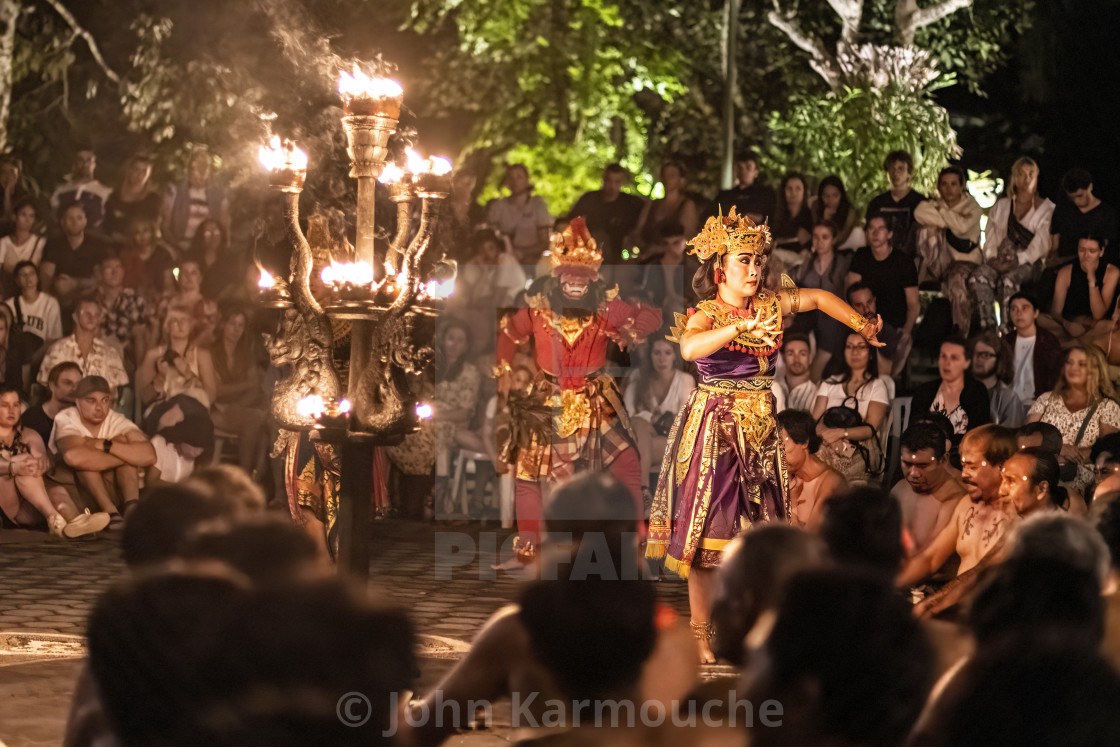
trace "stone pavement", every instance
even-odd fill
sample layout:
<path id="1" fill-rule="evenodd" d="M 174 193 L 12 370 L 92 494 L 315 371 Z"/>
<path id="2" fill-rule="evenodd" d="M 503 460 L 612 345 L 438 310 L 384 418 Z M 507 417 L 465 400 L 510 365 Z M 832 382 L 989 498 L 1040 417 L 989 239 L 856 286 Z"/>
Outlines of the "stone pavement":
<path id="1" fill-rule="evenodd" d="M 82 663 L 85 620 L 99 593 L 125 574 L 117 542 L 109 538 L 63 543 L 37 532 L 0 531 L 0 746 L 21 747 L 59 744 L 75 676 Z M 501 553 L 508 555 L 512 532 L 472 523 L 431 525 L 404 521 L 382 521 L 372 525 L 370 596 L 385 603 L 407 608 L 420 634 L 421 676 L 416 688 L 419 693 L 432 686 L 463 652 L 484 621 L 500 607 L 516 599 L 522 581 L 489 569 Z M 447 744 L 502 745 L 511 743 L 509 704 L 496 706 L 492 728 L 477 732 L 466 732 Z M 683 582 L 665 579 L 658 586 L 660 596 L 687 616 L 687 587 Z"/>

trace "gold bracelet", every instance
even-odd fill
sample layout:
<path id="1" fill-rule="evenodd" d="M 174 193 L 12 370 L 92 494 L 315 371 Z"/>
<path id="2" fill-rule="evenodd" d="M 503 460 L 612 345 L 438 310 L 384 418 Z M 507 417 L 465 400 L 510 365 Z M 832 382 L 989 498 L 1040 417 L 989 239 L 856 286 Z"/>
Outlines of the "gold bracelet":
<path id="1" fill-rule="evenodd" d="M 859 334 L 866 339 L 871 339 L 868 335 L 864 334 L 864 330 L 869 326 L 873 325 L 873 319 L 854 312 L 849 315 L 848 325 L 851 329 Z"/>
<path id="2" fill-rule="evenodd" d="M 501 361 L 492 369 L 492 374 L 495 379 L 499 378 L 506 373 L 510 373 L 512 369 L 507 361 Z"/>

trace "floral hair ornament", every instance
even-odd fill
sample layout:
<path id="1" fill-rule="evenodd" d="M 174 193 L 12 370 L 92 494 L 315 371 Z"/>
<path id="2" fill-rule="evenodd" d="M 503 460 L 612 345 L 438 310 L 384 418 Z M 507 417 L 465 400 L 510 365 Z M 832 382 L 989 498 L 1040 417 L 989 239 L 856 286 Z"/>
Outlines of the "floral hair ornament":
<path id="1" fill-rule="evenodd" d="M 597 247 L 596 242 L 588 230 L 583 216 L 572 220 L 562 233 L 552 233 L 550 248 L 551 275 L 555 276 L 566 275 L 576 275 L 585 276 L 593 280 L 597 279 L 599 268 L 602 262 L 602 254 Z"/>
<path id="2" fill-rule="evenodd" d="M 689 253 L 696 255 L 703 262 L 716 255 L 748 253 L 768 255 L 771 247 L 770 229 L 766 223 L 759 225 L 746 216 L 739 216 L 734 205 L 726 216 L 721 214 L 709 218 L 698 235 L 687 243 L 692 247 Z"/>

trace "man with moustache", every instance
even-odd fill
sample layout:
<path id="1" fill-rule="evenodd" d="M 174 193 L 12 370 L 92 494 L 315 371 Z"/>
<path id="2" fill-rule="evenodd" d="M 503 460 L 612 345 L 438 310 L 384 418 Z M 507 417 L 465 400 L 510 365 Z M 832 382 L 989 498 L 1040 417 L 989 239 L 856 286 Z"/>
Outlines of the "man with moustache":
<path id="1" fill-rule="evenodd" d="M 969 499 L 959 501 L 951 520 L 923 551 L 910 560 L 896 578 L 896 585 L 904 589 L 918 585 L 943 566 L 955 552 L 960 557 L 959 576 L 978 565 L 985 555 L 998 545 L 1004 535 L 1017 520 L 1013 510 L 1000 497 L 1002 467 L 1017 451 L 1017 441 L 1013 430 L 1000 426 L 987 425 L 967 431 L 961 443 L 962 477 Z"/>
<path id="2" fill-rule="evenodd" d="M 818 387 L 811 379 L 810 372 L 812 358 L 808 336 L 801 333 L 789 333 L 784 338 L 781 349 L 781 354 L 785 370 L 784 376 L 776 378 L 775 384 L 781 391 L 784 409 L 810 411 L 815 401 Z"/>
<path id="3" fill-rule="evenodd" d="M 902 510 L 904 532 L 907 538 L 907 553 L 910 558 L 923 552 L 944 529 L 954 516 L 956 507 L 967 492 L 966 487 L 949 469 L 946 441 L 940 428 L 930 422 L 918 422 L 909 426 L 901 437 L 901 465 L 904 478 L 893 487 L 891 495 L 898 500 Z"/>

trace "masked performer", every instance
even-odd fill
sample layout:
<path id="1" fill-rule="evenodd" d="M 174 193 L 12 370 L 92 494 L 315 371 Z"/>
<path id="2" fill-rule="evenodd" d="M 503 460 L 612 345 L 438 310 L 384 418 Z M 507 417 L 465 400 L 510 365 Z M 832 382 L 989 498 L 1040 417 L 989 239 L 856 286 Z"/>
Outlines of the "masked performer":
<path id="1" fill-rule="evenodd" d="M 728 215 L 709 218 L 700 234 L 689 243 L 702 263 L 692 283 L 701 301 L 685 316 L 678 313 L 671 340 L 679 342 L 684 359 L 696 361 L 700 382 L 676 418 L 669 436 L 650 519 L 647 557 L 665 558 L 666 568 L 688 579 L 693 632 L 699 640 L 702 662 L 715 661 L 709 647 L 712 581 L 724 549 L 739 532 L 741 522 L 789 521 L 788 475 L 773 413 L 773 372 L 782 338 L 782 317 L 817 309 L 852 327 L 874 345 L 882 320 L 861 317 L 850 306 L 826 291 L 796 288 L 788 277 L 782 275 L 782 289 L 776 293 L 761 288 L 771 243 L 768 225 L 759 226 L 732 210 Z"/>
<path id="2" fill-rule="evenodd" d="M 538 537 L 541 508 L 551 486 L 580 472 L 608 468 L 631 489 L 637 503 L 641 504 L 641 475 L 635 442 L 615 379 L 603 372 L 609 341 L 624 347 L 638 343 L 661 325 L 660 309 L 631 305 L 617 298 L 617 287 L 608 290 L 597 272 L 603 259 L 582 218 L 575 218 L 563 232 L 551 235 L 551 277 L 544 282 L 541 292 L 528 298 L 526 307 L 503 319 L 497 344 L 499 407 L 497 430 L 499 454 L 516 472 L 515 504 L 519 535 L 515 544 L 523 560 L 531 557 Z M 511 383 L 510 365 L 517 347 L 531 340 L 539 374 L 526 391 L 508 397 Z"/>

